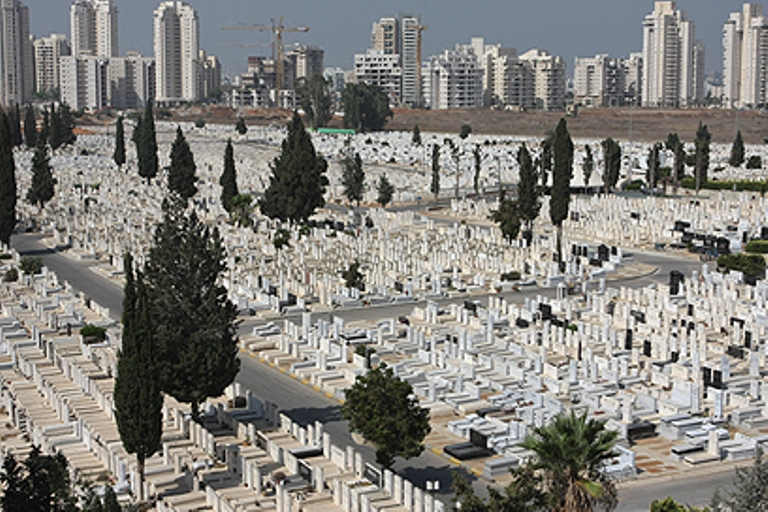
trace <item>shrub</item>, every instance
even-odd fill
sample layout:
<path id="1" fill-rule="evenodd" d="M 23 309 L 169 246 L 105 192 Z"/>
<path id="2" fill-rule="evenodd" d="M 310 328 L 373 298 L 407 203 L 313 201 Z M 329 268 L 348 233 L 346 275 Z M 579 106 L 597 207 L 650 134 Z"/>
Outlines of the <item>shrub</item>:
<path id="1" fill-rule="evenodd" d="M 0 253 L 0 260 L 7 260 L 12 258 L 12 255 L 8 253 Z"/>
<path id="2" fill-rule="evenodd" d="M 751 253 L 768 254 L 768 240 L 753 240 L 748 242 L 745 249 L 747 252 Z"/>
<path id="3" fill-rule="evenodd" d="M 757 155 L 752 155 L 748 160 L 746 165 L 747 169 L 761 169 L 762 167 L 762 161 L 761 157 Z"/>
<path id="4" fill-rule="evenodd" d="M 196 120 L 195 125 L 198 128 L 204 128 L 206 124 L 205 120 L 201 117 L 200 117 Z"/>
<path id="5" fill-rule="evenodd" d="M 15 282 L 18 280 L 19 276 L 18 270 L 16 268 L 12 268 L 8 270 L 5 273 L 3 278 L 4 282 Z"/>
<path id="6" fill-rule="evenodd" d="M 641 190 L 645 184 L 642 180 L 634 180 L 624 185 L 624 190 L 630 191 L 634 191 Z"/>
<path id="7" fill-rule="evenodd" d="M 740 191 L 763 192 L 764 189 L 768 188 L 768 182 L 762 181 L 739 180 L 737 181 L 707 181 L 702 187 L 703 189 L 714 190 L 733 190 Z M 693 177 L 685 177 L 681 182 L 681 187 L 688 189 L 694 189 L 695 187 Z"/>
<path id="8" fill-rule="evenodd" d="M 736 253 L 738 254 L 723 255 L 719 256 L 717 260 L 718 268 L 729 271 L 735 270 L 754 277 L 761 278 L 765 277 L 765 271 L 766 263 L 764 257 L 759 254 L 752 254 Z"/>
<path id="9" fill-rule="evenodd" d="M 35 275 L 40 273 L 43 266 L 41 257 L 28 257 L 26 256 L 21 258 L 20 267 L 21 271 L 27 274 L 31 275 Z"/>
<path id="10" fill-rule="evenodd" d="M 502 273 L 500 277 L 501 281 L 509 282 L 510 281 L 516 281 L 521 279 L 521 273 L 518 271 L 512 271 L 508 272 Z"/>
<path id="11" fill-rule="evenodd" d="M 103 342 L 106 338 L 106 328 L 96 326 L 92 324 L 88 324 L 81 328 L 80 333 L 83 337 L 85 343 L 87 344 L 99 342 Z"/>

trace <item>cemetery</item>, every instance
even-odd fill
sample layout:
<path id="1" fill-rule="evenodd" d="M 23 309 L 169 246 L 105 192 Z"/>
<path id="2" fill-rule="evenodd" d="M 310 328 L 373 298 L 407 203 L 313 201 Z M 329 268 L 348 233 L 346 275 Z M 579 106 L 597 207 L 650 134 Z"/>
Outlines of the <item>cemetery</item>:
<path id="1" fill-rule="evenodd" d="M 620 442 L 605 472 L 620 481 L 659 476 L 659 464 L 669 472 L 750 459 L 768 440 L 768 383 L 765 379 L 768 331 L 768 284 L 737 272 L 720 273 L 714 261 L 701 262 L 693 273 L 675 272 L 643 287 L 629 283 L 657 270 L 631 256 L 635 251 L 657 252 L 700 261 L 696 252 L 737 253 L 751 240 L 768 238 L 768 203 L 758 192 L 680 191 L 670 196 L 602 194 L 573 195 L 563 230 L 563 260 L 560 264 L 546 196 L 531 238 L 507 242 L 491 217 L 499 185 L 513 189 L 518 180 L 517 150 L 521 143 L 538 152 L 538 140 L 487 136 L 453 137 L 459 156 L 449 150 L 444 135 L 423 134 L 423 146 L 413 145 L 410 132 L 359 134 L 351 138 L 315 133 L 315 148 L 329 160 L 327 204 L 304 229 L 253 214 L 253 226 L 232 225 L 221 203 L 219 182 L 226 140 L 233 138 L 240 191 L 260 197 L 269 182 L 270 166 L 286 133 L 281 128 L 255 128 L 240 136 L 229 126 L 181 125 L 194 152 L 199 181 L 192 207 L 206 224 L 218 226 L 227 250 L 226 291 L 249 328 L 240 334 L 241 351 L 337 400 L 370 367 L 385 363 L 410 384 L 434 423 L 427 447 L 489 482 L 505 483 L 510 471 L 532 457 L 520 444 L 532 428 L 544 425 L 563 410 L 585 411 L 619 433 Z M 77 475 L 114 487 L 122 502 L 155 497 L 158 511 L 311 510 L 441 512 L 451 506 L 396 473 L 367 462 L 355 447 L 334 445 L 322 422 L 304 425 L 293 422 L 268 396 L 255 396 L 238 383 L 204 405 L 202 422 L 193 422 L 185 405 L 164 398 L 162 451 L 147 460 L 145 481 L 141 484 L 134 457 L 124 450 L 115 423 L 113 391 L 122 330 L 117 313 L 90 299 L 45 267 L 33 274 L 21 272 L 21 255 L 10 249 L 0 263 L 0 277 L 15 269 L 19 279 L 0 281 L 0 407 L 4 415 L 3 453 L 27 454 L 33 445 L 64 454 Z M 96 130 L 52 155 L 56 195 L 44 208 L 19 201 L 20 231 L 39 231 L 45 244 L 117 284 L 124 284 L 123 255 L 130 250 L 139 266 L 144 263 L 167 190 L 163 173 L 149 183 L 137 175 L 134 145 L 128 144 L 128 162 L 119 170 L 112 160 L 113 135 Z M 339 160 L 349 148 L 361 155 L 368 184 L 360 210 L 350 207 L 344 197 Z M 602 187 L 600 141 L 577 140 L 573 187 Z M 719 179 L 767 179 L 767 171 L 728 168 L 728 146 L 714 144 L 710 158 Z M 622 142 L 624 180 L 643 170 L 648 145 Z M 384 173 L 395 186 L 395 208 L 379 208 L 374 185 Z M 30 183 L 31 151 L 16 151 L 18 190 L 26 191 Z M 166 166 L 176 125 L 158 124 L 160 168 Z M 432 144 L 440 146 L 440 204 L 430 191 Z M 362 264 L 364 287 L 348 287 L 340 274 L 356 259 Z M 593 147 L 597 170 L 585 184 L 581 165 L 585 143 Z M 79 330 L 88 325 L 106 328 L 106 339 L 84 339 Z M 366 308 L 365 318 L 347 321 L 337 312 Z M 275 229 L 287 229 L 289 245 L 276 247 Z M 747 146 L 748 152 L 768 161 L 765 146 Z M 482 153 L 476 189 L 473 149 Z M 408 305 L 408 315 L 392 314 L 390 307 Z M 360 345 L 376 349 L 366 357 L 355 349 Z"/>

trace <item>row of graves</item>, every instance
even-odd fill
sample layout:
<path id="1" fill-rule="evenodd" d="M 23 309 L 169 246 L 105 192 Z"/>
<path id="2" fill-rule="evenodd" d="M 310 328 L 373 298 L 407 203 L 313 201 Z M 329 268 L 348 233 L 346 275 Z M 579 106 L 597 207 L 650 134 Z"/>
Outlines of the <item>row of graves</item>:
<path id="1" fill-rule="evenodd" d="M 275 404 L 257 399 L 237 382 L 228 388 L 224 396 L 205 402 L 201 422 L 192 421 L 187 407 L 167 396 L 162 410 L 163 432 L 161 450 L 146 461 L 145 479 L 142 486 L 134 456 L 125 451 L 116 426 L 113 395 L 117 352 L 120 345 L 120 328 L 96 302 L 86 300 L 44 267 L 41 274 L 0 283 L 0 410 L 7 417 L 0 462 L 11 453 L 22 459 L 35 444 L 46 453 L 62 453 L 67 458 L 73 481 L 84 479 L 113 487 L 124 504 L 140 499 L 151 500 L 159 511 L 210 510 L 219 512 L 240 510 L 379 511 L 441 512 L 446 505 L 397 474 L 368 463 L 353 446 L 335 444 L 320 422 L 301 426 L 279 411 Z M 88 323 L 108 329 L 105 341 L 90 342 L 77 332 Z M 15 253 L 12 259 L 0 260 L 0 273 L 19 268 L 19 258 Z"/>
<path id="2" fill-rule="evenodd" d="M 607 427 L 619 432 L 622 441 L 604 471 L 617 478 L 629 478 L 638 472 L 633 442 L 658 435 L 673 443 L 663 456 L 687 466 L 753 457 L 758 447 L 768 441 L 768 382 L 765 378 L 768 286 L 763 280 L 749 286 L 739 273 L 720 274 L 704 266 L 690 277 L 675 273 L 668 284 L 636 289 L 625 287 L 589 291 L 582 297 L 565 296 L 552 300 L 537 295 L 519 304 L 492 296 L 485 305 L 470 301 L 442 308 L 432 300 L 406 318 L 358 322 L 347 325 L 341 317 L 315 320 L 307 313 L 299 324 L 288 321 L 259 328 L 242 343 L 267 361 L 340 398 L 358 375 L 385 361 L 399 376 L 412 384 L 423 405 L 429 408 L 434 422 L 446 419 L 448 430 L 466 441 L 441 447 L 445 453 L 460 460 L 484 457 L 483 475 L 494 479 L 532 456 L 519 446 L 532 428 L 547 424 L 554 416 L 571 408 L 607 422 Z M 363 344 L 375 349 L 373 355 L 363 356 L 354 347 Z"/>

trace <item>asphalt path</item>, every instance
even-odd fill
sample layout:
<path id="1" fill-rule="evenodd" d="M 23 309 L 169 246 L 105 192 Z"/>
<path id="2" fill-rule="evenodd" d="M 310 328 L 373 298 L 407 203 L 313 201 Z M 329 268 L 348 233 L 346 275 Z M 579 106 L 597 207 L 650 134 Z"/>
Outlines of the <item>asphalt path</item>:
<path id="1" fill-rule="evenodd" d="M 342 419 L 338 402 L 244 353 L 237 380 L 258 397 L 262 397 L 276 403 L 284 413 L 304 426 L 318 420 L 322 422 L 336 445 L 353 445 L 347 423 Z M 73 287 L 109 309 L 112 317 L 119 320 L 122 309 L 122 288 L 88 268 L 94 263 L 76 261 L 54 249 L 50 249 L 41 242 L 42 236 L 34 234 L 17 234 L 12 237 L 12 247 L 24 256 L 40 256 L 45 265 Z M 650 501 L 670 495 L 680 502 L 695 505 L 705 505 L 709 502 L 716 488 L 730 486 L 734 471 L 726 470 L 709 475 L 665 481 L 657 479 L 650 480 L 646 486 L 643 482 L 634 482 L 620 489 L 618 510 L 625 512 L 648 510 Z M 393 469 L 424 490 L 428 481 L 440 481 L 440 491 L 435 495 L 447 503 L 450 498 L 450 482 L 455 468 L 446 459 L 427 450 L 420 457 L 406 461 L 398 460 Z M 627 255 L 630 259 L 657 267 L 653 274 L 609 283 L 609 286 L 623 285 L 635 287 L 668 282 L 670 270 L 679 270 L 689 277 L 692 270 L 701 270 L 701 263 L 697 260 L 674 253 L 652 252 L 635 252 Z M 415 306 L 424 305 L 426 300 L 363 308 L 335 310 L 331 313 L 313 313 L 313 320 L 320 316 L 339 316 L 348 321 L 396 317 L 410 314 Z M 502 294 L 509 300 L 522 303 L 526 296 L 553 296 L 555 291 L 531 287 Z M 443 298 L 436 300 L 442 309 L 452 303 L 462 304 L 466 300 L 477 300 L 487 304 L 487 297 L 494 294 L 481 294 L 468 297 Z M 250 331 L 252 327 L 266 321 L 245 318 L 239 329 L 241 333 Z M 365 446 L 356 446 L 367 462 L 373 462 L 375 458 L 373 450 Z M 468 475 L 478 493 L 483 493 L 488 482 Z M 302 315 L 288 315 L 278 319 L 300 320 Z"/>

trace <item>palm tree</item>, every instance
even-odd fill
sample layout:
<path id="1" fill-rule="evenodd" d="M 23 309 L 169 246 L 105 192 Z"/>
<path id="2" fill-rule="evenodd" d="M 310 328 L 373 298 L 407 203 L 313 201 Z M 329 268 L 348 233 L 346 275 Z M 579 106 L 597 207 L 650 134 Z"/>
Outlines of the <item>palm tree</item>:
<path id="1" fill-rule="evenodd" d="M 552 510 L 566 512 L 590 512 L 597 507 L 612 510 L 618 502 L 615 485 L 602 471 L 604 462 L 614 455 L 613 450 L 618 432 L 605 430 L 605 422 L 587 418 L 587 412 L 578 414 L 572 410 L 569 414 L 560 413 L 549 425 L 535 428 L 522 445 L 536 453 L 536 460 L 531 463 L 543 475 L 545 489 L 552 500 Z"/>

